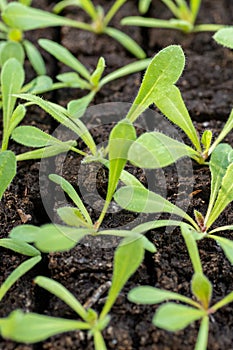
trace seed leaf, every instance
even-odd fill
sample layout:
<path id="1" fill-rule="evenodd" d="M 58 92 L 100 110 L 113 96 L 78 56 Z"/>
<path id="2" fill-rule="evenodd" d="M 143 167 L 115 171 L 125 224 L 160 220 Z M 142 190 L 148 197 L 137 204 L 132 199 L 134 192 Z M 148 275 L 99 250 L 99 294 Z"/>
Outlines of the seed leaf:
<path id="1" fill-rule="evenodd" d="M 190 307 L 182 305 L 178 305 L 174 303 L 167 303 L 167 304 L 160 306 L 153 319 L 153 324 L 157 327 L 164 329 L 168 331 L 177 331 L 186 328 L 188 325 L 201 318 L 205 315 L 205 311 L 200 310 Z"/>
<path id="2" fill-rule="evenodd" d="M 16 158 L 13 152 L 11 151 L 2 151 L 4 152 L 0 152 L 0 201 L 5 191 L 10 184 L 16 174 Z"/>
<path id="3" fill-rule="evenodd" d="M 205 309 L 208 309 L 209 305 L 212 295 L 212 286 L 210 282 L 206 276 L 202 273 L 195 273 L 192 279 L 192 292 L 196 298 L 200 301 Z"/>
<path id="4" fill-rule="evenodd" d="M 90 327 L 86 323 L 78 321 L 52 317 L 33 313 L 24 313 L 20 310 L 16 310 L 11 313 L 8 317 L 1 321 L 1 333 L 4 338 L 13 340 L 18 342 L 29 343 L 33 343 L 41 341 L 46 339 L 51 336 L 62 333 L 62 332 L 73 331 L 80 329 L 89 329 Z"/>
<path id="5" fill-rule="evenodd" d="M 132 145 L 129 150 L 128 155 L 128 160 L 135 165 L 142 168 L 152 169 L 165 167 L 173 163 L 180 158 L 188 155 L 188 147 L 184 144 L 169 137 L 161 133 L 157 132 L 149 132 L 140 136 Z"/>

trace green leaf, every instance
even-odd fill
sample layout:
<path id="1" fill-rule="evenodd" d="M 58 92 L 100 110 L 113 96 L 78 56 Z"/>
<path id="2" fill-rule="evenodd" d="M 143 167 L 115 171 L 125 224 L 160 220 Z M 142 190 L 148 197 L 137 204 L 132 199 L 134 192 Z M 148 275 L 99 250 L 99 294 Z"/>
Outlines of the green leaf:
<path id="1" fill-rule="evenodd" d="M 201 142 L 203 145 L 205 150 L 209 150 L 212 140 L 212 131 L 210 130 L 205 130 L 201 138 Z"/>
<path id="2" fill-rule="evenodd" d="M 41 260 L 41 256 L 35 256 L 27 260 L 22 263 L 16 268 L 13 271 L 2 284 L 0 288 L 0 301 L 1 301 L 7 292 L 16 281 L 30 270 Z"/>
<path id="3" fill-rule="evenodd" d="M 83 29 L 90 30 L 90 26 L 84 23 L 59 16 L 50 13 L 42 10 L 30 7 L 25 6 L 19 3 L 13 2 L 8 4 L 4 10 L 2 14 L 2 18 L 5 24 L 12 28 L 16 28 L 24 31 L 36 29 L 41 28 L 45 28 L 53 26 L 65 26 L 65 25 Z"/>
<path id="4" fill-rule="evenodd" d="M 212 235 L 208 235 L 208 237 L 214 239 L 220 246 L 223 250 L 225 255 L 233 266 L 233 241 L 223 237 L 216 236 L 211 234 Z"/>
<path id="5" fill-rule="evenodd" d="M 39 39 L 39 45 L 53 56 L 59 61 L 63 63 L 77 72 L 84 78 L 85 78 L 88 82 L 91 76 L 89 72 L 83 64 L 76 58 L 65 48 L 61 45 L 51 40 L 45 39 Z"/>
<path id="6" fill-rule="evenodd" d="M 77 100 L 73 100 L 69 102 L 67 107 L 70 114 L 75 120 L 82 117 L 86 111 L 86 110 L 93 99 L 95 95 L 96 92 L 95 91 L 91 91 L 89 94 Z"/>
<path id="7" fill-rule="evenodd" d="M 213 37 L 217 43 L 221 44 L 222 45 L 231 49 L 233 49 L 233 27 L 226 27 L 228 28 L 223 28 L 219 30 L 219 31 L 215 33 Z"/>
<path id="8" fill-rule="evenodd" d="M 148 10 L 151 2 L 151 0 L 139 0 L 139 11 L 141 14 L 145 14 Z"/>
<path id="9" fill-rule="evenodd" d="M 165 212 L 177 215 L 184 218 L 190 222 L 195 225 L 195 223 L 183 210 L 176 206 L 171 203 L 167 200 L 161 196 L 146 189 L 138 187 L 131 186 L 127 186 L 121 188 L 115 193 L 114 198 L 117 203 L 123 208 L 132 211 L 136 212 L 151 213 L 156 213 Z"/>
<path id="10" fill-rule="evenodd" d="M 105 61 L 103 57 L 100 57 L 96 68 L 94 72 L 93 72 L 91 76 L 90 81 L 93 86 L 98 86 L 98 85 L 103 73 L 106 66 Z"/>
<path id="11" fill-rule="evenodd" d="M 140 286 L 131 290 L 128 295 L 128 299 L 132 302 L 140 304 L 150 304 L 148 305 L 157 304 L 167 300 L 175 300 L 187 303 L 194 306 L 197 304 L 190 298 L 188 298 L 177 293 L 172 292 L 165 290 L 163 290 L 149 286 Z"/>
<path id="12" fill-rule="evenodd" d="M 133 142 L 136 138 L 136 132 L 134 127 L 131 122 L 126 119 L 121 120 L 113 129 L 110 134 L 108 147 L 109 151 L 109 175 L 107 195 L 106 201 L 110 202 L 115 191 L 122 171 L 124 168 L 127 161 L 128 151 Z"/>
<path id="13" fill-rule="evenodd" d="M 178 19 L 174 19 L 166 20 L 154 18 L 148 18 L 137 16 L 130 16 L 122 19 L 120 23 L 123 25 L 128 25 L 146 27 L 151 28 L 149 27 L 156 28 L 160 28 L 173 29 L 180 30 L 186 33 L 192 31 L 193 27 L 193 25 L 188 22 L 189 21 Z"/>
<path id="14" fill-rule="evenodd" d="M 232 180 L 233 176 L 233 163 L 231 163 L 228 167 L 224 176 L 222 179 L 221 187 L 219 191 L 218 190 L 218 195 L 213 208 L 208 219 L 206 223 L 207 228 L 211 227 L 211 226 L 227 206 L 233 199 L 233 184 Z"/>
<path id="15" fill-rule="evenodd" d="M 140 136 L 132 145 L 129 150 L 128 155 L 128 160 L 135 165 L 142 168 L 152 169 L 164 167 L 174 163 L 174 162 L 182 157 L 189 155 L 188 148 L 186 145 L 167 136 L 161 133 L 157 132 L 148 132 Z"/>
<path id="16" fill-rule="evenodd" d="M 65 0 L 58 2 L 53 8 L 53 12 L 57 14 L 59 13 L 68 6 L 74 6 L 79 5 L 80 7 L 80 3 L 79 0 Z"/>
<path id="17" fill-rule="evenodd" d="M 211 190 L 208 208 L 205 219 L 205 223 L 206 223 L 211 213 L 215 201 L 220 189 L 223 178 L 230 163 L 228 158 L 229 154 L 232 150 L 231 146 L 227 144 L 219 144 L 214 150 L 211 156 L 209 164 L 210 169 L 211 173 Z"/>
<path id="18" fill-rule="evenodd" d="M 37 276 L 34 280 L 35 283 L 49 292 L 56 296 L 74 310 L 83 320 L 87 320 L 87 312 L 83 306 L 80 303 L 74 296 L 71 292 L 70 292 L 62 285 L 58 282 L 46 277 L 41 276 Z"/>
<path id="19" fill-rule="evenodd" d="M 193 295 L 198 299 L 206 310 L 208 309 L 210 301 L 211 301 L 212 293 L 212 285 L 206 276 L 202 273 L 195 273 L 192 279 L 192 285 L 191 287 Z"/>
<path id="20" fill-rule="evenodd" d="M 50 91 L 53 89 L 53 83 L 52 79 L 48 76 L 44 75 L 41 75 L 32 80 L 27 86 L 29 86 L 29 87 L 26 91 L 25 89 L 25 85 L 23 90 L 26 92 L 29 92 L 33 94 L 40 94 L 45 92 Z"/>
<path id="21" fill-rule="evenodd" d="M 207 348 L 208 339 L 209 323 L 209 318 L 210 317 L 206 316 L 202 319 L 201 323 L 197 339 L 196 345 L 194 350 L 206 350 Z"/>
<path id="22" fill-rule="evenodd" d="M 44 61 L 39 51 L 30 41 L 26 40 L 24 40 L 23 43 L 28 58 L 34 69 L 38 75 L 45 75 L 46 73 L 46 69 Z"/>
<path id="23" fill-rule="evenodd" d="M 17 98 L 13 94 L 19 93 L 21 88 L 24 81 L 24 70 L 22 66 L 17 59 L 13 58 L 8 59 L 3 66 L 1 73 L 1 84 L 2 96 L 3 118 L 3 124 L 4 132 L 2 146 L 3 150 L 7 149 L 8 141 L 8 137 L 7 133 L 10 126 L 10 122 Z"/>
<path id="24" fill-rule="evenodd" d="M 8 131 L 9 135 L 11 135 L 13 131 L 17 126 L 23 119 L 26 113 L 26 108 L 22 105 L 18 105 L 13 112 L 10 122 L 10 125 Z"/>
<path id="25" fill-rule="evenodd" d="M 205 311 L 182 305 L 178 305 L 174 303 L 167 303 L 167 304 L 160 306 L 153 319 L 153 324 L 157 327 L 164 329 L 168 331 L 177 331 L 186 328 L 190 324 L 199 319 L 205 316 Z"/>
<path id="26" fill-rule="evenodd" d="M 79 227 L 89 227 L 90 225 L 85 220 L 79 209 L 70 207 L 62 207 L 57 209 L 57 213 L 64 223 L 70 226 Z"/>
<path id="27" fill-rule="evenodd" d="M 16 237 L 16 239 L 13 235 L 9 237 L 11 238 L 4 238 L 0 239 L 0 246 L 11 250 L 17 253 L 19 253 L 28 256 L 35 257 L 33 256 L 38 256 L 40 253 L 37 249 L 30 245 L 24 242 L 27 242 L 23 240 L 22 241 L 21 237 Z"/>
<path id="28" fill-rule="evenodd" d="M 72 72 L 65 72 L 67 73 L 63 73 L 56 76 L 57 79 L 65 84 L 66 87 L 68 87 L 84 89 L 90 90 L 91 88 L 91 84 L 79 76 L 78 73 Z"/>
<path id="29" fill-rule="evenodd" d="M 34 245 L 42 252 L 47 252 L 64 251 L 72 249 L 80 240 L 88 234 L 90 234 L 94 231 L 90 229 L 80 229 L 64 226 L 58 225 L 48 224 L 41 227 L 40 226 L 40 230 L 35 238 Z"/>
<path id="30" fill-rule="evenodd" d="M 9 151 L 2 151 L 4 152 L 0 152 L 0 201 L 5 191 L 10 184 L 16 174 L 16 158 L 13 152 Z"/>
<path id="31" fill-rule="evenodd" d="M 20 126 L 15 129 L 12 134 L 12 139 L 17 142 L 26 146 L 31 147 L 42 147 L 60 144 L 63 142 L 50 135 L 44 132 L 38 128 L 33 126 Z"/>
<path id="32" fill-rule="evenodd" d="M 181 224 L 181 229 L 182 235 L 184 239 L 188 250 L 189 256 L 191 260 L 193 266 L 194 272 L 199 274 L 203 274 L 202 266 L 196 241 L 194 237 L 194 234 L 195 230 L 191 229 L 186 225 L 185 224 Z"/>
<path id="33" fill-rule="evenodd" d="M 229 293 L 228 295 L 218 302 L 213 306 L 211 307 L 211 311 L 216 312 L 217 310 L 230 303 L 233 302 L 233 292 Z"/>
<path id="34" fill-rule="evenodd" d="M 133 240 L 129 240 L 125 239 L 117 249 L 114 256 L 114 266 L 113 271 L 112 284 L 108 296 L 108 298 L 101 313 L 100 318 L 104 318 L 108 314 L 118 295 L 125 284 L 128 280 L 138 268 L 142 261 L 144 256 L 144 252 L 143 241 L 140 239 Z"/>
<path id="35" fill-rule="evenodd" d="M 13 340 L 18 342 L 29 343 L 33 343 L 41 341 L 46 339 L 54 335 L 69 331 L 74 331 L 80 329 L 88 329 L 91 327 L 89 325 L 83 322 L 73 320 L 69 320 L 61 318 L 57 318 L 33 313 L 23 313 L 20 309 L 12 312 L 9 316 L 1 321 L 1 333 L 4 338 Z"/>
<path id="36" fill-rule="evenodd" d="M 27 224 L 23 225 L 21 225 L 14 227 L 10 233 L 9 237 L 15 240 L 21 241 L 24 242 L 33 243 L 35 240 L 40 231 L 40 228 L 36 226 Z"/>
<path id="37" fill-rule="evenodd" d="M 19 62 L 20 63 L 23 65 L 25 57 L 24 51 L 22 46 L 20 43 L 11 41 L 7 41 L 9 42 L 5 42 L 1 48 L 0 53 L 0 65 L 3 66 L 3 65 L 8 59 L 13 58 L 17 59 Z"/>
<path id="38" fill-rule="evenodd" d="M 95 350 L 107 350 L 107 348 L 103 337 L 101 333 L 102 332 L 96 331 L 94 333 L 94 340 Z"/>
<path id="39" fill-rule="evenodd" d="M 67 194 L 69 196 L 80 211 L 86 220 L 90 225 L 92 225 L 92 221 L 89 214 L 84 205 L 81 199 L 77 193 L 72 185 L 65 179 L 58 175 L 54 174 L 50 174 L 49 177 L 49 179 L 60 186 Z"/>
<path id="40" fill-rule="evenodd" d="M 155 96 L 158 96 L 163 90 L 176 83 L 182 72 L 184 68 L 185 60 L 184 54 L 180 46 L 175 45 L 171 45 L 164 49 L 159 52 L 152 60 L 147 69 L 137 96 L 127 116 L 132 122 L 136 120 L 139 115 L 151 104 L 155 102 Z"/>
<path id="41" fill-rule="evenodd" d="M 133 228 L 132 231 L 141 233 L 149 231 L 149 230 L 153 230 L 157 228 L 169 226 L 179 226 L 181 225 L 181 221 L 175 220 L 157 220 L 155 221 L 149 221 L 141 224 Z"/>
<path id="42" fill-rule="evenodd" d="M 116 40 L 131 53 L 136 57 L 139 59 L 144 59 L 146 56 L 145 52 L 142 49 L 136 42 L 127 35 L 124 33 L 120 31 L 115 28 L 109 27 L 108 27 L 104 29 L 104 33 L 108 35 Z"/>

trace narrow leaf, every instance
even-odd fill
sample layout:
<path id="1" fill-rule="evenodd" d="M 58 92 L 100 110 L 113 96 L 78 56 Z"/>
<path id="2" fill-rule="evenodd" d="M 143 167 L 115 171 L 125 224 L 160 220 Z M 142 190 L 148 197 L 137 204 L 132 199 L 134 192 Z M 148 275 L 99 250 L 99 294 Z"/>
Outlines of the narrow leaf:
<path id="1" fill-rule="evenodd" d="M 95 350 L 107 350 L 107 348 L 103 337 L 101 333 L 102 332 L 96 331 L 94 333 L 94 340 Z"/>
<path id="2" fill-rule="evenodd" d="M 208 316 L 204 316 L 201 322 L 201 323 L 198 335 L 196 344 L 195 345 L 195 349 L 193 350 L 206 350 L 207 348 L 208 339 L 209 325 L 209 318 Z"/>
<path id="3" fill-rule="evenodd" d="M 208 237 L 214 239 L 220 246 L 223 250 L 225 255 L 233 266 L 233 241 L 223 237 L 212 235 L 208 235 Z"/>
<path id="4" fill-rule="evenodd" d="M 17 253 L 24 254 L 22 255 L 30 256 L 35 257 L 33 256 L 38 256 L 40 253 L 37 249 L 30 245 L 26 243 L 26 239 L 25 241 L 20 238 L 19 236 L 15 238 L 14 235 L 10 235 L 11 238 L 4 238 L 0 239 L 0 246 L 11 250 Z"/>
<path id="5" fill-rule="evenodd" d="M 60 144 L 63 142 L 50 135 L 44 132 L 38 128 L 33 126 L 21 126 L 19 127 L 18 127 L 13 131 L 12 136 L 13 140 L 19 143 L 29 147 L 42 147 Z"/>
<path id="6" fill-rule="evenodd" d="M 212 293 L 212 285 L 206 276 L 202 273 L 195 273 L 192 279 L 192 292 L 194 295 L 201 303 L 206 310 L 208 309 L 210 301 L 211 301 Z"/>
<path id="7" fill-rule="evenodd" d="M 15 154 L 11 151 L 2 151 L 4 152 L 0 152 L 0 201 L 5 191 L 10 184 L 16 174 L 16 159 Z"/>
<path id="8" fill-rule="evenodd" d="M 76 208 L 68 207 L 62 207 L 57 209 L 57 213 L 64 223 L 70 226 L 79 227 L 87 227 L 89 226 L 87 222 L 85 220 L 83 216 L 80 211 Z"/>
<path id="9" fill-rule="evenodd" d="M 27 56 L 35 71 L 38 75 L 45 75 L 46 73 L 46 69 L 44 61 L 39 51 L 30 41 L 26 40 L 24 40 L 23 43 Z"/>
<path id="10" fill-rule="evenodd" d="M 104 71 L 106 64 L 105 66 L 105 61 L 103 57 L 100 57 L 96 68 L 94 72 L 93 72 L 91 76 L 90 81 L 93 85 L 94 86 L 98 86 L 100 80 Z"/>
<path id="11" fill-rule="evenodd" d="M 189 229 L 186 224 L 181 224 L 181 229 L 182 235 L 185 241 L 188 251 L 193 267 L 195 273 L 201 274 L 203 275 L 202 265 L 201 262 L 197 245 L 196 241 L 194 237 L 193 232 L 196 232 L 192 229 Z"/>

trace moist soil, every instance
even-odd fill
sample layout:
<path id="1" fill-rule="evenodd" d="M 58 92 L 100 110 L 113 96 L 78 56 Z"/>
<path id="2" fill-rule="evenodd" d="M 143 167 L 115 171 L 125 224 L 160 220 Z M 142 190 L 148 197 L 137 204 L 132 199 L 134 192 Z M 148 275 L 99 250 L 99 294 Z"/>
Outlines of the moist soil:
<path id="1" fill-rule="evenodd" d="M 155 245 L 158 251 L 156 254 L 146 253 L 143 263 L 121 292 L 111 311 L 111 322 L 104 331 L 104 338 L 108 349 L 129 350 L 185 350 L 194 348 L 199 326 L 198 321 L 178 333 L 170 333 L 154 327 L 151 320 L 158 306 L 143 306 L 130 303 L 127 299 L 127 293 L 134 287 L 140 285 L 151 285 L 190 296 L 190 283 L 193 271 L 179 228 L 173 230 L 159 230 L 147 232 L 147 236 Z M 186 56 L 186 67 L 178 84 L 197 129 L 201 134 L 207 127 L 214 131 L 214 137 L 219 133 L 228 117 L 232 107 L 233 73 L 233 52 L 219 46 L 213 41 L 211 33 L 185 35 L 177 31 L 128 27 L 122 29 L 135 39 L 143 48 L 150 57 L 166 46 L 172 44 L 181 44 Z M 39 274 L 50 277 L 66 286 L 82 303 L 91 306 L 99 313 L 105 302 L 112 274 L 114 250 L 119 241 L 93 237 L 84 240 L 70 251 L 62 253 L 44 254 L 42 262 L 14 285 L 1 302 L 0 317 L 6 317 L 12 310 L 20 308 L 25 311 L 37 312 L 48 315 L 76 319 L 75 313 L 63 303 L 33 284 L 33 278 Z M 39 179 L 40 161 L 19 162 L 17 175 L 0 203 L 0 213 L 1 237 L 6 237 L 12 228 L 23 223 L 41 225 L 52 221 L 45 208 L 41 197 Z M 150 172 L 155 190 L 183 208 L 192 216 L 195 209 L 205 214 L 210 191 L 210 175 L 208 167 L 195 164 L 188 160 L 180 160 L 174 165 L 162 170 Z M 28 32 L 28 37 L 35 42 L 40 38 L 48 38 L 60 43 L 78 57 L 90 71 L 94 69 L 99 57 L 103 56 L 106 61 L 106 74 L 135 60 L 121 45 L 106 36 L 99 36 L 86 32 L 64 27 Z M 100 199 L 105 197 L 107 185 L 107 171 L 93 163 L 85 168 L 85 177 L 77 178 L 82 159 L 71 152 L 67 156 L 62 167 L 62 175 L 78 189 L 77 182 L 81 183 L 86 193 L 92 195 L 94 189 L 96 196 L 87 198 L 87 206 L 94 221 L 98 216 L 101 205 Z M 213 304 L 233 290 L 232 267 L 214 241 L 209 238 L 198 243 L 204 272 L 213 284 Z M 0 339 L 0 350 L 55 350 L 94 349 L 93 342 L 85 333 L 79 331 L 55 336 L 41 343 L 30 345 L 20 344 Z M 233 350 L 233 317 L 232 304 L 221 309 L 211 317 L 208 350 Z M 132 102 L 139 88 L 143 73 L 138 73 L 106 85 L 96 96 L 92 106 L 112 102 Z M 233 2 L 228 0 L 203 0 L 198 21 L 202 23 L 218 23 L 233 24 Z M 57 126 L 55 122 L 38 108 L 29 108 L 24 124 L 37 126 L 49 133 L 53 132 Z M 114 209 L 103 222 L 103 228 L 110 228 L 133 224 L 142 218 L 123 210 L 114 213 Z M 1 249 L 1 283 L 24 258 L 5 249 Z M 70 100 L 84 96 L 84 91 L 67 89 L 48 94 L 44 97 L 65 106 Z M 137 1 L 128 1 L 117 14 L 111 24 L 119 28 L 120 19 L 129 15 L 137 15 Z M 104 126 L 100 124 L 92 128 L 93 137 L 98 144 L 107 140 L 112 124 L 108 123 Z M 154 0 L 147 17 L 169 18 L 170 14 L 159 0 Z M 67 71 L 66 67 L 56 62 L 43 51 L 47 66 L 48 74 L 54 78 L 57 74 Z M 59 198 L 59 188 L 42 189 L 47 201 L 55 204 L 55 208 L 64 204 Z M 229 205 L 215 225 L 227 225 L 233 222 L 232 205 Z M 64 14 L 69 17 L 85 21 L 86 17 L 80 9 L 69 7 Z M 55 2 L 45 0 L 32 2 L 35 7 L 50 10 Z M 133 172 L 143 183 L 147 183 L 147 174 L 129 166 L 128 170 Z M 161 116 L 156 109 L 153 113 L 156 117 L 149 127 L 161 129 Z M 9 147 L 18 154 L 27 149 L 12 142 Z M 97 301 L 91 297 L 99 287 L 103 287 L 103 292 Z M 55 171 L 60 169 L 58 158 L 49 161 Z M 95 1 L 107 10 L 113 1 Z M 26 63 L 27 80 L 31 79 L 34 73 Z M 233 146 L 233 132 L 225 140 Z M 232 234 L 227 232 L 226 237 L 233 239 Z"/>

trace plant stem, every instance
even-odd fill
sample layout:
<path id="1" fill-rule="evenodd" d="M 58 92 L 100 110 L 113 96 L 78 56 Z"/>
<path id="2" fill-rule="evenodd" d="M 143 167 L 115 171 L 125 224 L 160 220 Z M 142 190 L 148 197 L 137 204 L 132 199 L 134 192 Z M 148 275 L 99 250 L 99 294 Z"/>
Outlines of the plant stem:
<path id="1" fill-rule="evenodd" d="M 119 9 L 127 0 L 118 0 L 116 1 L 115 1 L 113 5 L 108 12 L 104 18 L 103 25 L 104 23 L 104 27 L 106 27 L 108 25 L 112 18 Z"/>
<path id="2" fill-rule="evenodd" d="M 206 32 L 204 31 L 211 32 L 216 32 L 216 31 L 225 27 L 226 27 L 226 25 L 216 24 L 202 24 L 194 26 L 193 30 L 191 31 L 195 33 L 196 32 Z"/>

